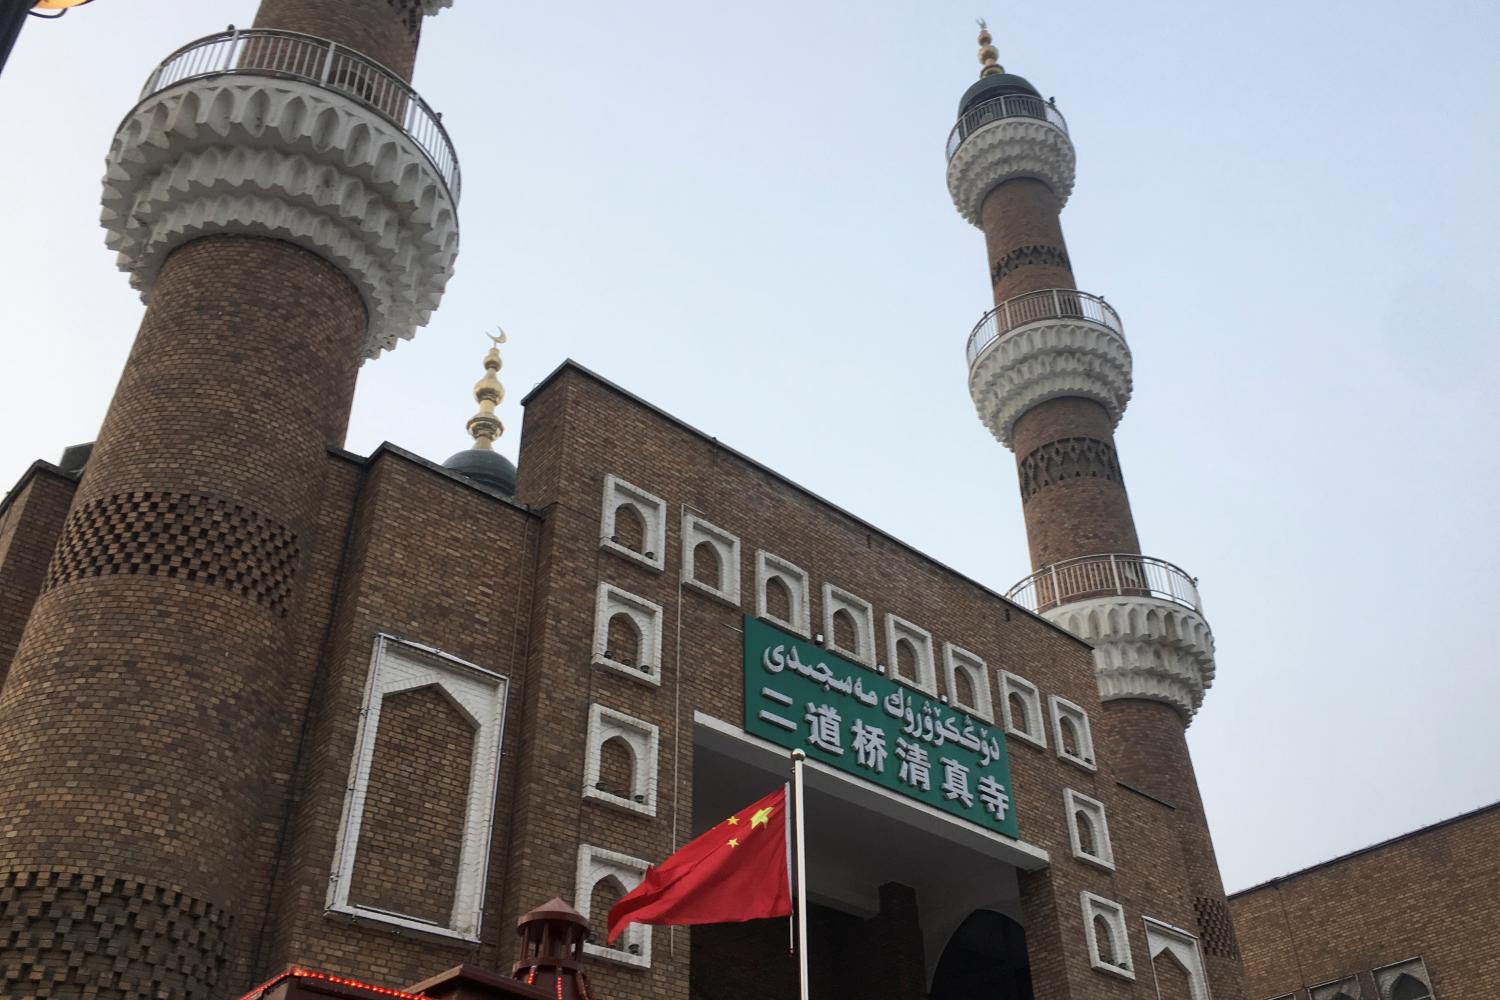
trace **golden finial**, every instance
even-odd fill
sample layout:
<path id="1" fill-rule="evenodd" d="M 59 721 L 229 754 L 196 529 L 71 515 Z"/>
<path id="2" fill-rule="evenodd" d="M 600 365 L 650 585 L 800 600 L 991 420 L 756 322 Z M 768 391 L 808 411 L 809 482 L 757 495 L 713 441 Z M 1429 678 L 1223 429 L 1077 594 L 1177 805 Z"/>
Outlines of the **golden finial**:
<path id="1" fill-rule="evenodd" d="M 998 63 L 998 51 L 992 43 L 992 39 L 985 20 L 980 18 L 977 22 L 980 28 L 978 40 L 980 46 L 979 53 L 979 60 L 982 65 L 980 78 L 1001 74 L 1005 72 L 1004 67 Z"/>
<path id="2" fill-rule="evenodd" d="M 497 325 L 498 336 L 485 334 L 492 341 L 492 346 L 485 356 L 483 363 L 486 373 L 474 386 L 474 396 L 479 405 L 479 411 L 467 421 L 467 430 L 474 439 L 473 449 L 484 450 L 493 450 L 493 443 L 503 433 L 504 427 L 495 412 L 497 405 L 504 399 L 504 390 L 497 374 L 503 365 L 498 347 L 507 340 L 504 330 Z"/>

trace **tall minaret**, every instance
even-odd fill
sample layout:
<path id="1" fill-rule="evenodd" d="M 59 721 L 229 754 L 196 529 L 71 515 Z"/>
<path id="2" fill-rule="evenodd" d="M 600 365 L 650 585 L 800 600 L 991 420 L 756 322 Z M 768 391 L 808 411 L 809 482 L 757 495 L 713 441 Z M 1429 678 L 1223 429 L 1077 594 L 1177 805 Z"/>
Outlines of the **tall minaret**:
<path id="1" fill-rule="evenodd" d="M 1184 733 L 1214 675 L 1213 643 L 1193 578 L 1173 564 L 1141 554 L 1112 432 L 1131 395 L 1131 357 L 1119 315 L 1102 297 L 1077 290 L 1058 218 L 1073 186 L 1075 153 L 1062 113 L 1023 78 L 1006 73 L 981 21 L 980 79 L 965 92 L 947 148 L 949 189 L 959 213 L 984 232 L 995 307 L 977 324 L 967 344 L 970 392 L 983 423 L 1015 454 L 1034 573 L 1013 588 L 1008 596 L 1093 642 L 1109 765 L 1124 782 L 1172 803 L 1213 992 L 1217 1000 L 1238 1000 L 1244 996 L 1243 974 Z"/>
<path id="2" fill-rule="evenodd" d="M 293 741 L 311 685 L 309 658 L 331 599 L 317 559 L 330 448 L 343 442 L 359 366 L 423 325 L 440 299 L 458 251 L 459 166 L 441 120 L 408 85 L 423 18 L 452 0 L 264 0 L 253 29 L 230 29 L 182 47 L 157 66 L 116 134 L 106 160 L 102 217 L 106 238 L 148 307 L 0 698 L 0 914 L 11 931 L 0 939 L 0 996 L 205 999 L 236 995 L 249 987 L 264 914 Z"/>

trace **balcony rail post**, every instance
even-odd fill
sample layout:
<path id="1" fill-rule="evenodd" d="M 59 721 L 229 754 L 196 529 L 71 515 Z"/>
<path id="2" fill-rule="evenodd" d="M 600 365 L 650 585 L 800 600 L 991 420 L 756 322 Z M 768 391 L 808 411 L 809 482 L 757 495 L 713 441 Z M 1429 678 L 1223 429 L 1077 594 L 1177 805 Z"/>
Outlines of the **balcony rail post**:
<path id="1" fill-rule="evenodd" d="M 1122 592 L 1122 588 L 1116 556 L 1112 553 L 1109 558 L 1111 574 L 1115 591 L 1117 594 Z"/>
<path id="2" fill-rule="evenodd" d="M 337 43 L 330 42 L 328 48 L 326 57 L 320 82 L 325 85 L 329 83 L 332 73 L 333 64 L 336 57 Z"/>
<path id="3" fill-rule="evenodd" d="M 236 28 L 232 28 L 226 48 L 224 60 L 221 72 L 228 72 L 232 66 L 234 52 L 239 35 L 239 30 Z"/>

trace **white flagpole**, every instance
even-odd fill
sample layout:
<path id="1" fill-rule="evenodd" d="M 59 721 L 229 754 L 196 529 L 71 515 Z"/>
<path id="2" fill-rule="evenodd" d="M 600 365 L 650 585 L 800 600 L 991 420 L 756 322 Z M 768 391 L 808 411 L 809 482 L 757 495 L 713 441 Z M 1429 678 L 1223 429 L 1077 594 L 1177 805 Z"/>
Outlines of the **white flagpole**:
<path id="1" fill-rule="evenodd" d="M 792 778 L 794 805 L 795 867 L 796 880 L 795 891 L 797 942 L 796 948 L 799 970 L 800 1000 L 810 1000 L 809 970 L 807 948 L 807 910 L 805 844 L 805 802 L 803 786 L 803 766 L 807 755 L 802 749 L 792 750 Z"/>

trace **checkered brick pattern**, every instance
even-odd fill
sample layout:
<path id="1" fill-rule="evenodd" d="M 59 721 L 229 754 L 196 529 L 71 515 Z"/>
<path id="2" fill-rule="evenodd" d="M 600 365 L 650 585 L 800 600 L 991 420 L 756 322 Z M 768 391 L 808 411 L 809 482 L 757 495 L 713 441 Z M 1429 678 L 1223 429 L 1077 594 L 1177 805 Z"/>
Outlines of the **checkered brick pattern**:
<path id="1" fill-rule="evenodd" d="M 0 932 L 8 943 L 5 963 L 0 966 L 0 995 L 9 998 L 64 998 L 105 996 L 143 1000 L 169 997 L 190 1000 L 212 997 L 222 971 L 228 917 L 215 907 L 172 890 L 130 879 L 58 870 L 7 873 L 0 877 Z"/>
<path id="2" fill-rule="evenodd" d="M 295 535 L 250 509 L 205 495 L 162 492 L 138 492 L 98 498 L 83 505 L 69 517 L 43 589 L 48 591 L 71 581 L 110 574 L 141 574 L 183 579 L 224 586 L 285 616 L 298 557 Z"/>
<path id="3" fill-rule="evenodd" d="M 1196 896 L 1194 900 L 1194 909 L 1198 922 L 1201 940 L 1205 951 L 1211 955 L 1234 958 L 1240 955 L 1227 904 L 1222 900 Z"/>

